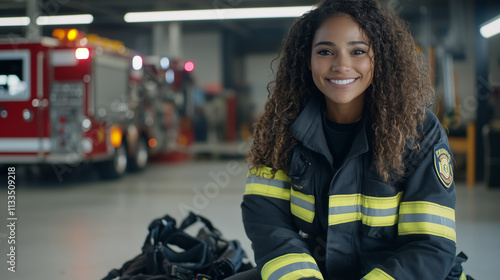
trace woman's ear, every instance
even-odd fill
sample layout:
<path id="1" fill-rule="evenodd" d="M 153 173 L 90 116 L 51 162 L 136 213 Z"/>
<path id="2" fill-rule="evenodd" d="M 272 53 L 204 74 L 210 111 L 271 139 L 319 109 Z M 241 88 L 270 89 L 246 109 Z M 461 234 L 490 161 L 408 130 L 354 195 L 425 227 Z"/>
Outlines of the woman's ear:
<path id="1" fill-rule="evenodd" d="M 308 69 L 311 70 L 311 58 L 307 58 L 306 60 L 307 60 Z"/>

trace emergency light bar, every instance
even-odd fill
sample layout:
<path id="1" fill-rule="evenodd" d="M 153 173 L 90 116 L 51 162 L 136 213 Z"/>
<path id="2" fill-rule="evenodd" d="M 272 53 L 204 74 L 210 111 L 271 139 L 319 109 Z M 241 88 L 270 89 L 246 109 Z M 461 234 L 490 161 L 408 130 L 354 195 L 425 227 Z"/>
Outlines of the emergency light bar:
<path id="1" fill-rule="evenodd" d="M 116 51 L 120 53 L 124 53 L 128 51 L 127 50 L 123 43 L 123 42 L 106 38 L 101 37 L 95 34 L 86 34 L 83 32 L 73 28 L 71 29 L 53 29 L 52 36 L 60 41 L 73 46 L 81 46 L 83 47 L 89 45 L 101 47 L 105 49 L 112 50 Z"/>
<path id="2" fill-rule="evenodd" d="M 244 8 L 222 9 L 185 10 L 177 11 L 142 12 L 134 12 L 126 13 L 124 17 L 125 21 L 130 23 L 135 22 L 151 22 L 174 21 L 188 21 L 211 20 L 244 19 L 273 18 L 291 18 L 298 17 L 311 10 L 314 9 L 314 6 L 293 6 L 291 7 L 280 7 L 258 8 Z"/>
<path id="3" fill-rule="evenodd" d="M 82 40 L 85 36 L 85 34 L 84 33 L 79 31 L 76 29 L 54 29 L 51 35 L 61 41 L 65 41 L 72 42 L 77 40 L 78 39 Z"/>

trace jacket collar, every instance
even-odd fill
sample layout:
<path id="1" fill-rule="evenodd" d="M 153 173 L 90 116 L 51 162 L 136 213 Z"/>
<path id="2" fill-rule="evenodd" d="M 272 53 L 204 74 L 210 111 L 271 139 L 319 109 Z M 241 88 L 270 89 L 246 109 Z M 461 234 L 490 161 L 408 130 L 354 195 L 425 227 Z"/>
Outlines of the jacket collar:
<path id="1" fill-rule="evenodd" d="M 324 102 L 324 96 L 320 93 L 314 93 L 311 97 L 306 105 L 292 125 L 290 127 L 290 131 L 293 136 L 307 148 L 325 156 L 331 165 L 333 164 L 333 159 L 328 147 L 323 127 L 322 114 L 325 109 Z M 366 128 L 367 122 L 366 117 L 363 117 L 362 126 L 355 138 L 348 154 L 346 160 L 357 155 L 367 152 L 369 149 L 369 145 L 367 137 Z"/>

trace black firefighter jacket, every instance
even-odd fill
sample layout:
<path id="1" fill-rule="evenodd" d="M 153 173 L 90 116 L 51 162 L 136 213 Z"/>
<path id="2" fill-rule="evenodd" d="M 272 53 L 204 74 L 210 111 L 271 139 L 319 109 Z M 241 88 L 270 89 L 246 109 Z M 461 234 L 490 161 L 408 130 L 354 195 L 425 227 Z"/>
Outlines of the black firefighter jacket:
<path id="1" fill-rule="evenodd" d="M 288 175 L 280 170 L 272 177 L 270 167 L 262 166 L 249 171 L 242 206 L 243 220 L 246 232 L 252 243 L 257 265 L 263 279 L 279 280 L 313 279 L 346 280 L 362 279 L 369 280 L 443 280 L 449 272 L 455 258 L 456 246 L 455 214 L 455 191 L 450 154 L 446 135 L 436 117 L 427 109 L 419 150 L 408 150 L 403 157 L 408 171 L 402 180 L 392 184 L 383 182 L 372 166 L 372 149 L 367 130 L 367 120 L 355 137 L 347 157 L 336 171 L 332 166 L 333 160 L 328 148 L 322 126 L 322 97 L 312 97 L 290 129 L 293 135 L 299 142 L 294 149 Z"/>

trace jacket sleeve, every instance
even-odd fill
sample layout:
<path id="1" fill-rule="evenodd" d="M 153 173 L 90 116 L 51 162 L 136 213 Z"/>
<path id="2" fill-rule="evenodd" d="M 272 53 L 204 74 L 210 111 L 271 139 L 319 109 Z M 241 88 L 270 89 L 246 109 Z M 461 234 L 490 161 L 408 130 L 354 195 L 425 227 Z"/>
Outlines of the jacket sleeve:
<path id="1" fill-rule="evenodd" d="M 380 280 L 401 279 L 410 280 L 433 279 L 440 280 L 445 279 L 451 268 L 454 260 L 456 251 L 455 208 L 455 189 L 453 178 L 452 160 L 446 135 L 436 118 L 432 114 L 431 121 L 424 124 L 425 136 L 420 144 L 420 150 L 412 153 L 407 166 L 412 171 L 404 183 L 404 193 L 399 207 L 397 244 L 399 249 L 397 254 L 388 259 L 383 265 L 374 269 L 362 278 L 366 280 Z"/>
<path id="2" fill-rule="evenodd" d="M 243 223 L 248 237 L 251 241 L 255 256 L 255 260 L 263 280 L 269 280 L 285 279 L 289 280 L 306 279 L 324 279 L 314 259 L 311 255 L 308 247 L 300 235 L 298 230 L 294 224 L 290 208 L 291 180 L 284 172 L 278 171 L 273 178 L 270 167 L 260 166 L 249 171 L 242 204 Z"/>

